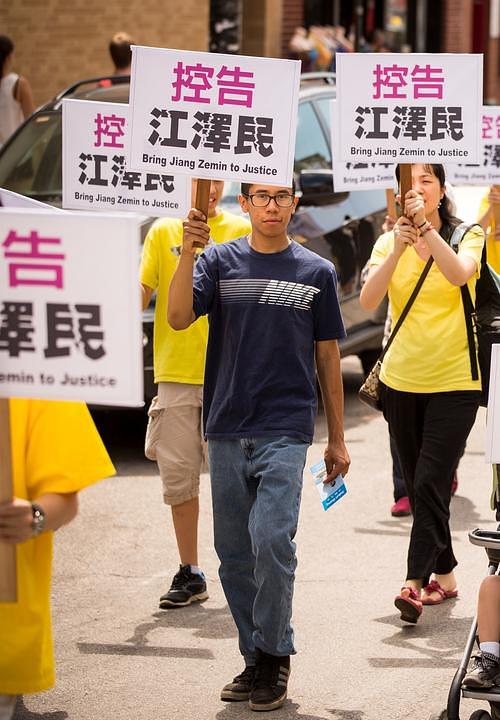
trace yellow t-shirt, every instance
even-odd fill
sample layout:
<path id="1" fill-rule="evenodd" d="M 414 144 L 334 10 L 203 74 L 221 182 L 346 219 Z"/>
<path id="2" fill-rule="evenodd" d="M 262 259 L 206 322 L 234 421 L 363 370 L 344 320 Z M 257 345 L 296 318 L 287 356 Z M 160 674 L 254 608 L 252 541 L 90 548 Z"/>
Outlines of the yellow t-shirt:
<path id="1" fill-rule="evenodd" d="M 384 358 L 380 378 L 387 386 L 400 391 L 419 393 L 430 393 L 460 390 L 481 390 L 480 380 L 472 381 L 465 319 L 460 288 L 450 284 L 434 262 L 417 297 Z M 407 248 L 401 257 L 389 283 L 388 293 L 394 327 L 426 264 L 412 248 Z M 479 270 L 468 282 L 471 299 L 475 302 L 475 286 L 479 273 L 484 234 L 477 225 L 466 234 L 459 247 L 459 255 L 466 255 L 476 261 Z M 372 252 L 370 265 L 380 265 L 391 252 L 394 245 L 394 234 L 390 232 L 378 237 Z"/>
<path id="2" fill-rule="evenodd" d="M 208 319 L 204 316 L 199 318 L 189 328 L 179 331 L 172 330 L 167 321 L 168 289 L 177 264 L 182 244 L 182 220 L 165 218 L 156 221 L 149 231 L 144 244 L 140 273 L 140 282 L 157 292 L 155 311 L 154 334 L 154 368 L 155 382 L 175 382 L 191 384 L 202 384 L 204 380 L 205 359 L 208 336 Z M 221 210 L 217 216 L 208 219 L 211 238 L 216 244 L 236 239 L 250 232 L 251 226 L 247 219 Z"/>
<path id="3" fill-rule="evenodd" d="M 86 406 L 82 403 L 19 399 L 9 400 L 14 496 L 31 501 L 45 493 L 73 493 L 103 478 L 113 475 L 115 471 Z M 50 592 L 53 532 L 46 532 L 35 538 L 17 546 L 17 572 L 18 602 L 0 604 L 0 694 L 17 694 L 38 692 L 53 686 L 55 678 L 50 610 Z"/>
<path id="4" fill-rule="evenodd" d="M 492 212 L 487 232 L 487 263 L 494 269 L 496 273 L 500 274 L 500 237 L 496 239 L 495 235 L 496 227 L 494 216 Z M 489 191 L 483 198 L 481 202 L 478 214 L 478 221 L 486 214 L 490 207 L 488 200 Z"/>

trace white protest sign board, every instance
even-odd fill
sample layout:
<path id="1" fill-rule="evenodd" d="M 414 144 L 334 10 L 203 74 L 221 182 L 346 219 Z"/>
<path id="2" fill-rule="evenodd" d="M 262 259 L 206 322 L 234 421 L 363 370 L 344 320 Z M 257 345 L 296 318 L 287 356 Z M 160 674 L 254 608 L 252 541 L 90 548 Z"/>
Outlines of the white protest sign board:
<path id="1" fill-rule="evenodd" d="M 137 223 L 133 217 L 79 213 L 50 213 L 25 209 L 0 211 L 0 397 L 33 397 L 64 400 L 77 400 L 106 405 L 143 405 L 142 341 L 141 314 L 137 275 L 140 245 Z"/>
<path id="2" fill-rule="evenodd" d="M 494 464 L 500 464 L 500 344 L 492 345 L 490 380 L 488 400 L 486 435 L 486 444 L 485 459 L 487 463 Z"/>
<path id="3" fill-rule="evenodd" d="M 345 53 L 337 55 L 337 96 L 339 103 L 339 159 L 347 162 L 360 159 L 382 162 L 386 161 L 408 163 L 422 162 L 445 163 L 461 161 L 478 163 L 480 155 L 479 139 L 479 126 L 482 103 L 482 55 L 467 54 L 422 54 Z"/>
<path id="4" fill-rule="evenodd" d="M 447 178 L 454 184 L 461 185 L 477 185 L 500 184 L 500 106 L 483 106 L 481 115 L 480 134 L 481 155 L 479 164 L 469 163 L 448 165 L 446 169 Z"/>
<path id="5" fill-rule="evenodd" d="M 212 179 L 228 179 L 246 182 L 288 186 L 292 183 L 300 74 L 299 61 L 185 51 L 133 46 L 130 97 L 131 119 L 131 141 L 130 164 L 134 169 L 149 170 L 153 167 L 174 173 L 184 173 L 194 177 Z"/>
<path id="6" fill-rule="evenodd" d="M 185 217 L 191 205 L 191 183 L 186 176 L 175 176 L 159 167 L 146 172 L 131 171 L 126 160 L 128 156 L 130 110 L 129 105 L 65 99 L 62 104 L 63 124 L 63 208 L 115 211 L 130 211 L 136 213 L 156 216 Z"/>
<path id="7" fill-rule="evenodd" d="M 0 187 L 0 208 L 10 208 L 14 207 L 19 208 L 30 208 L 48 211 L 51 212 L 63 212 L 61 209 L 41 202 L 37 200 L 20 194 Z"/>
<path id="8" fill-rule="evenodd" d="M 395 163 L 380 163 L 368 162 L 362 159 L 355 159 L 345 162 L 338 160 L 340 153 L 337 142 L 338 134 L 337 129 L 338 125 L 338 104 L 337 100 L 331 100 L 331 138 L 333 173 L 333 183 L 335 192 L 355 190 L 364 190 L 373 188 L 386 189 L 396 189 Z"/>

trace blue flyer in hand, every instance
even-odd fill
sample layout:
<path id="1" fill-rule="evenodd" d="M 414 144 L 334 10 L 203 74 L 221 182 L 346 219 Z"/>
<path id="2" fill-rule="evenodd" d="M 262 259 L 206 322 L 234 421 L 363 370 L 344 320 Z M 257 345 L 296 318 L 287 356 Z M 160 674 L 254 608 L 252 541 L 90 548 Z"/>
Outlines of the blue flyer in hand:
<path id="1" fill-rule="evenodd" d="M 312 473 L 314 482 L 319 493 L 324 510 L 327 510 L 345 495 L 347 491 L 342 475 L 338 475 L 332 483 L 323 483 L 327 473 L 324 460 L 322 460 L 310 467 L 310 472 Z"/>

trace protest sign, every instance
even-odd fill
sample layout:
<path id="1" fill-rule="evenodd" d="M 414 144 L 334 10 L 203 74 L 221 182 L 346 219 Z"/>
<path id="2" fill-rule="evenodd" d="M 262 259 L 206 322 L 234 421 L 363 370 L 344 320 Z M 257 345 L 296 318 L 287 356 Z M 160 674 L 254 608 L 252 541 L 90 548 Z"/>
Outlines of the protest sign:
<path id="1" fill-rule="evenodd" d="M 363 159 L 355 159 L 345 162 L 338 160 L 340 153 L 337 145 L 338 111 L 338 103 L 334 99 L 331 103 L 331 139 L 334 187 L 336 192 L 377 188 L 394 190 L 396 186 L 395 167 L 393 163 L 382 163 L 368 162 Z"/>
<path id="2" fill-rule="evenodd" d="M 489 388 L 486 434 L 486 444 L 485 459 L 487 463 L 494 464 L 500 464 L 500 343 L 492 346 L 490 383 Z"/>
<path id="3" fill-rule="evenodd" d="M 205 53 L 134 46 L 130 88 L 131 133 L 130 166 L 135 169 L 148 170 L 155 168 L 199 178 L 224 179 L 288 186 L 292 183 L 300 74 L 300 61 Z"/>
<path id="4" fill-rule="evenodd" d="M 52 212 L 63 212 L 60 208 L 44 203 L 12 191 L 0 187 L 0 208 L 30 208 Z"/>
<path id="5" fill-rule="evenodd" d="M 339 101 L 338 146 L 340 154 L 337 159 L 347 162 L 362 159 L 370 161 L 412 163 L 418 162 L 445 163 L 461 161 L 477 162 L 480 156 L 479 141 L 479 124 L 482 101 L 482 56 L 471 54 L 419 54 L 345 53 L 337 56 L 337 97 Z"/>
<path id="6" fill-rule="evenodd" d="M 175 176 L 161 167 L 142 172 L 131 170 L 128 165 L 129 126 L 130 110 L 129 105 L 65 99 L 62 106 L 63 122 L 63 208 L 115 211 L 130 211 L 136 213 L 156 216 L 185 217 L 190 208 L 191 188 L 189 178 L 184 175 Z"/>
<path id="7" fill-rule="evenodd" d="M 451 183 L 459 185 L 479 185 L 500 184 L 500 106 L 483 106 L 479 130 L 480 136 L 481 156 L 478 164 L 467 163 L 446 165 L 447 177 Z"/>
<path id="8" fill-rule="evenodd" d="M 32 397 L 67 400 L 80 400 L 95 404 L 139 406 L 143 404 L 142 339 L 141 316 L 137 277 L 140 243 L 138 227 L 134 217 L 97 215 L 86 213 L 43 213 L 27 209 L 0 211 L 0 397 Z"/>

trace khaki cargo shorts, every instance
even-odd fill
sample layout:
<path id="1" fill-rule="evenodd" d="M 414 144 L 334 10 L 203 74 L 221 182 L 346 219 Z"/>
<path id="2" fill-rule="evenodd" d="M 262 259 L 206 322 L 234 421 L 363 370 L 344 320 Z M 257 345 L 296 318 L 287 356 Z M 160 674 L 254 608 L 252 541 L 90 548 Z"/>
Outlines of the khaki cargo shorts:
<path id="1" fill-rule="evenodd" d="M 178 505 L 199 495 L 200 474 L 206 467 L 206 444 L 203 439 L 201 422 L 202 408 L 202 385 L 192 385 L 183 383 L 161 382 L 158 386 L 158 394 L 152 401 L 148 412 L 149 418 L 145 441 L 145 454 L 147 458 L 157 462 L 163 485 L 164 503 L 171 505 Z"/>

